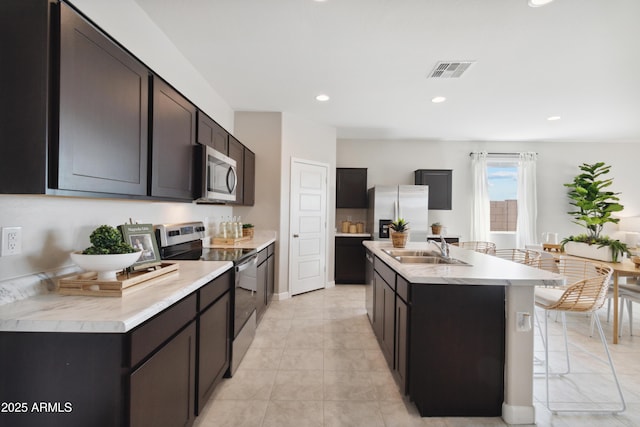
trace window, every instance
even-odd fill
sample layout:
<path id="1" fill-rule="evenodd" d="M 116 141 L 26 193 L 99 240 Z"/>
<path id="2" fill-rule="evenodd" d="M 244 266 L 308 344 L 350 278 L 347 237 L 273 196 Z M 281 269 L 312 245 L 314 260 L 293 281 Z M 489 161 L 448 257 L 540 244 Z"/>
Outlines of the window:
<path id="1" fill-rule="evenodd" d="M 493 232 L 515 232 L 517 228 L 518 209 L 517 202 L 518 180 L 518 166 L 517 162 L 509 161 L 501 161 L 489 160 L 487 164 L 487 172 L 488 190 L 490 202 L 490 230 Z"/>

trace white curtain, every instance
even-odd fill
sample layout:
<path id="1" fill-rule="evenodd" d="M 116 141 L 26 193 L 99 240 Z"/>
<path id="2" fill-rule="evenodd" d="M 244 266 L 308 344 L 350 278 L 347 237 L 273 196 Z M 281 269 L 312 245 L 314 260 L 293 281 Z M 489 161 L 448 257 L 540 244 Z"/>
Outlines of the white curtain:
<path id="1" fill-rule="evenodd" d="M 480 152 L 478 153 L 471 153 L 472 169 L 472 198 L 471 226 L 470 235 L 472 241 L 489 241 L 490 225 L 490 205 L 488 189 L 487 168 L 487 152 Z"/>
<path id="2" fill-rule="evenodd" d="M 533 152 L 519 153 L 518 170 L 518 178 L 517 201 L 518 210 L 517 221 L 516 246 L 523 249 L 527 244 L 535 244 L 537 241 L 537 233 L 536 229 L 537 213 L 536 178 L 536 163 L 537 155 Z"/>

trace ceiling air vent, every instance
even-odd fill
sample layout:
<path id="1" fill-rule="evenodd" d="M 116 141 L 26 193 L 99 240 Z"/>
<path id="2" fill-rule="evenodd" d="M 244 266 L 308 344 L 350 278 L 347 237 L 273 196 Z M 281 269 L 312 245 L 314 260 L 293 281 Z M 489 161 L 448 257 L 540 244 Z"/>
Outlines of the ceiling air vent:
<path id="1" fill-rule="evenodd" d="M 429 75 L 429 78 L 458 78 L 476 61 L 449 61 L 447 62 L 438 62 L 434 68 Z"/>

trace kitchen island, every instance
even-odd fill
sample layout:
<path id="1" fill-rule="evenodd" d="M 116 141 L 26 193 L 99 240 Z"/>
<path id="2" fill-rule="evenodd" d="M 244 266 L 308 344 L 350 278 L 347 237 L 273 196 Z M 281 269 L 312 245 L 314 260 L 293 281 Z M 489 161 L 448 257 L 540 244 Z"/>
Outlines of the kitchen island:
<path id="1" fill-rule="evenodd" d="M 533 399 L 533 331 L 531 326 L 534 312 L 534 286 L 558 286 L 565 282 L 561 276 L 491 256 L 451 246 L 449 256 L 462 262 L 457 264 L 403 263 L 383 250 L 393 249 L 389 241 L 365 241 L 370 261 L 367 276 L 367 309 L 374 331 L 387 360 L 402 389 L 416 405 L 422 416 L 501 416 L 508 424 L 531 424 L 535 422 Z M 409 242 L 406 249 L 430 250 L 439 253 L 436 244 Z"/>
<path id="2" fill-rule="evenodd" d="M 178 261 L 178 271 L 164 275 L 161 279 L 133 286 L 121 297 L 83 296 L 66 296 L 53 292 L 34 296 L 0 306 L 0 401 L 5 405 L 0 413 L 0 425 L 23 426 L 164 426 L 191 425 L 213 390 L 228 368 L 230 360 L 231 291 L 233 283 L 232 262 Z"/>

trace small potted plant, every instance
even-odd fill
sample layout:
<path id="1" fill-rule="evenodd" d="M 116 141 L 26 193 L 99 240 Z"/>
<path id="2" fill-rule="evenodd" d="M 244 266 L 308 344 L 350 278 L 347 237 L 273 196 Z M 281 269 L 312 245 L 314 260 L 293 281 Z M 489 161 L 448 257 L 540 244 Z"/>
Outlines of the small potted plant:
<path id="1" fill-rule="evenodd" d="M 408 229 L 408 222 L 401 218 L 399 218 L 389 224 L 389 228 L 394 231 L 391 231 L 390 236 L 392 240 L 393 247 L 400 248 L 404 248 L 408 239 Z"/>
<path id="2" fill-rule="evenodd" d="M 253 238 L 254 234 L 254 225 L 249 223 L 244 223 L 242 226 L 243 232 L 242 230 L 243 236 L 244 237 L 249 237 L 250 239 Z"/>
<path id="3" fill-rule="evenodd" d="M 83 251 L 71 252 L 72 261 L 87 271 L 93 271 L 97 272 L 97 280 L 116 280 L 117 272 L 131 265 L 139 259 L 143 251 L 133 248 L 130 244 L 125 242 L 119 230 L 108 225 L 101 225 L 94 230 L 90 236 L 90 241 L 92 245 Z"/>
<path id="4" fill-rule="evenodd" d="M 568 237 L 562 240 L 562 249 L 569 254 L 611 262 L 617 262 L 619 256 L 629 252 L 626 244 L 602 235 L 603 226 L 608 223 L 618 223 L 620 219 L 612 217 L 613 213 L 622 211 L 623 207 L 619 202 L 618 193 L 605 190 L 612 184 L 612 178 L 605 179 L 604 175 L 608 174 L 611 167 L 602 162 L 592 164 L 582 164 L 579 168 L 583 172 L 574 177 L 573 183 L 563 184 L 569 188 L 568 196 L 575 210 L 567 212 L 574 218 L 573 222 L 584 227 L 588 233 Z"/>
<path id="5" fill-rule="evenodd" d="M 442 227 L 441 223 L 437 222 L 435 222 L 431 224 L 432 235 L 440 235 L 442 231 Z"/>

